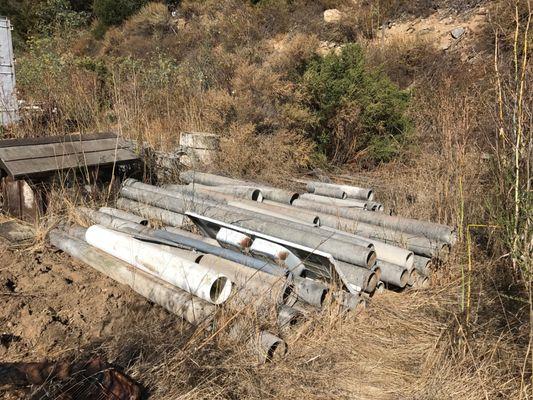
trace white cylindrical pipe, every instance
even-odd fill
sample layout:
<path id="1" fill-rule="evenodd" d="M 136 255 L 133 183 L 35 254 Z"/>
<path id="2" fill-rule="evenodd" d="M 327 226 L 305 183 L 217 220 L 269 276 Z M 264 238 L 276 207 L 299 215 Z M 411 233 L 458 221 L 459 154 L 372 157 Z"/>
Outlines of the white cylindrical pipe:
<path id="1" fill-rule="evenodd" d="M 149 225 L 147 219 L 129 212 L 110 207 L 100 207 L 98 211 L 127 221 L 129 221 L 145 226 Z"/>
<path id="2" fill-rule="evenodd" d="M 217 273 L 207 267 L 203 267 L 182 258 L 158 245 L 141 241 L 126 234 L 111 230 L 99 225 L 94 225 L 87 229 L 86 240 L 89 244 L 134 266 L 157 276 L 165 281 L 178 287 L 194 295 L 214 304 L 220 304 L 227 300 L 231 293 L 232 283 L 227 276 Z"/>
<path id="3" fill-rule="evenodd" d="M 238 251 L 245 251 L 251 246 L 252 240 L 249 236 L 237 231 L 225 228 L 221 228 L 217 234 L 216 237 L 217 242 L 223 247 L 232 249 Z"/>
<path id="4" fill-rule="evenodd" d="M 229 201 L 228 205 L 267 215 L 273 216 L 295 222 L 303 223 L 314 226 L 320 226 L 320 220 L 316 213 L 301 209 L 298 209 L 289 205 L 270 201 L 265 201 L 260 204 L 244 200 L 245 201 Z"/>

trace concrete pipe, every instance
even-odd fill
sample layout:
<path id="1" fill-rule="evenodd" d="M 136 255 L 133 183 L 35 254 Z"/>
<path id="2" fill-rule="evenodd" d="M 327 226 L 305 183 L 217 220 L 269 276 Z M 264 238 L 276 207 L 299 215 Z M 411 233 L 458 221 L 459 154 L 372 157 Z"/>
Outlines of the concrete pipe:
<path id="1" fill-rule="evenodd" d="M 127 234 L 111 230 L 100 225 L 92 225 L 87 231 L 85 236 L 87 243 L 144 271 L 156 275 L 161 279 L 213 304 L 222 304 L 230 297 L 232 285 L 231 280 L 225 275 L 218 273 L 207 267 L 199 267 L 194 263 L 178 256 L 172 252 L 166 250 L 161 246 L 136 239 Z"/>
<path id="2" fill-rule="evenodd" d="M 291 280 L 292 287 L 295 294 L 299 300 L 311 305 L 315 307 L 321 308 L 323 306 L 328 290 L 327 286 L 320 282 L 310 279 L 295 277 Z"/>
<path id="3" fill-rule="evenodd" d="M 345 199 L 347 198 L 347 195 L 345 191 L 339 188 L 333 188 L 321 186 L 315 186 L 311 185 L 311 188 L 309 184 L 308 184 L 306 188 L 308 192 L 316 195 L 330 197 L 332 198 Z"/>
<path id="4" fill-rule="evenodd" d="M 152 302 L 161 306 L 170 312 L 195 325 L 211 320 L 215 313 L 216 307 L 212 304 L 198 298 L 151 275 L 97 249 L 83 241 L 72 237 L 55 228 L 49 235 L 51 244 L 68 254 L 121 284 L 126 285 L 139 294 Z"/>
<path id="5" fill-rule="evenodd" d="M 225 228 L 221 228 L 217 234 L 216 237 L 217 242 L 222 246 L 220 247 L 228 248 L 236 251 L 243 252 L 247 250 L 252 244 L 252 239 L 248 236 L 240 232 L 239 232 Z"/>
<path id="6" fill-rule="evenodd" d="M 358 291 L 363 292 L 372 293 L 375 289 L 378 279 L 374 271 L 361 267 L 343 262 L 337 260 L 336 262 L 337 267 L 342 270 L 344 274 L 350 276 L 350 281 L 359 287 Z"/>
<path id="7" fill-rule="evenodd" d="M 366 200 L 373 200 L 373 191 L 370 189 L 361 188 L 347 185 L 341 185 L 321 182 L 311 181 L 307 181 L 306 184 L 306 188 L 309 193 L 321 194 L 317 191 L 324 190 L 336 190 L 344 192 L 348 198 Z"/>
<path id="8" fill-rule="evenodd" d="M 377 264 L 381 270 L 381 281 L 382 281 L 388 284 L 396 286 L 400 288 L 404 288 L 407 284 L 409 277 L 409 271 L 404 267 L 382 261 L 378 261 Z"/>
<path id="9" fill-rule="evenodd" d="M 292 304 L 295 300 L 295 296 L 291 296 L 292 287 L 284 277 L 274 276 L 216 256 L 209 254 L 198 257 L 198 264 L 214 270 L 221 274 L 229 277 L 236 287 L 235 296 L 246 302 L 253 302 L 259 304 L 265 301 L 274 305 L 283 304 Z"/>
<path id="10" fill-rule="evenodd" d="M 265 331 L 261 331 L 257 339 L 259 352 L 258 356 L 260 362 L 274 361 L 282 359 L 287 353 L 288 348 L 286 342 L 269 332 Z"/>
<path id="11" fill-rule="evenodd" d="M 227 199 L 244 199 L 256 202 L 263 202 L 263 195 L 260 189 L 254 187 L 244 186 L 209 186 L 196 183 L 193 183 L 186 186 L 182 185 L 169 184 L 164 186 L 164 189 L 182 192 L 190 191 L 191 192 L 197 192 L 214 197 L 219 197 Z"/>
<path id="12" fill-rule="evenodd" d="M 183 227 L 188 220 L 186 216 L 174 212 L 151 206 L 127 199 L 123 198 L 119 198 L 116 203 L 119 208 L 129 211 L 141 216 L 141 217 L 159 221 L 163 224 L 176 227 Z"/>
<path id="13" fill-rule="evenodd" d="M 383 212 L 384 210 L 384 208 L 382 204 L 377 202 L 367 202 L 367 210 L 372 211 L 379 212 Z"/>
<path id="14" fill-rule="evenodd" d="M 431 258 L 415 255 L 414 258 L 414 268 L 418 271 L 420 275 L 428 277 L 431 276 L 433 268 Z"/>
<path id="15" fill-rule="evenodd" d="M 145 218 L 125 211 L 110 207 L 100 207 L 98 211 L 121 219 L 137 223 L 142 225 L 147 226 L 149 221 Z"/>
<path id="16" fill-rule="evenodd" d="M 266 200 L 259 206 L 262 208 L 267 208 L 285 215 L 289 215 L 316 226 L 320 226 L 320 220 L 316 212 L 312 210 L 301 209 L 290 205 L 276 202 L 270 200 Z"/>
<path id="17" fill-rule="evenodd" d="M 448 226 L 440 224 L 397 216 L 391 216 L 384 213 L 372 213 L 356 208 L 330 206 L 300 199 L 298 199 L 291 204 L 296 207 L 322 212 L 328 214 L 353 220 L 357 222 L 364 223 L 424 237 L 436 241 L 441 241 L 453 246 L 457 239 L 456 234 L 454 229 Z"/>
<path id="18" fill-rule="evenodd" d="M 285 305 L 281 305 L 277 311 L 277 324 L 280 329 L 286 330 L 295 326 L 299 324 L 304 318 L 304 316 L 302 312 L 292 307 Z"/>
<path id="19" fill-rule="evenodd" d="M 192 171 L 188 171 L 180 173 L 180 180 L 181 180 L 187 183 L 198 183 L 209 186 L 242 185 L 253 187 L 261 190 L 264 199 L 276 201 L 281 203 L 290 204 L 300 196 L 295 192 L 290 192 L 282 189 L 274 188 L 268 186 L 224 177 L 216 175 Z"/>
<path id="20" fill-rule="evenodd" d="M 239 198 L 249 200 L 256 202 L 263 202 L 263 195 L 260 189 L 255 187 L 245 186 L 211 186 L 201 185 L 197 183 L 194 183 L 189 185 L 193 190 L 203 190 L 207 192 L 207 193 L 216 192 L 228 195 L 235 198 Z"/>
<path id="21" fill-rule="evenodd" d="M 408 271 L 408 275 L 407 286 L 413 287 L 416 283 L 418 280 L 418 273 L 416 269 L 412 269 L 411 271 Z"/>
<path id="22" fill-rule="evenodd" d="M 311 226 L 315 226 L 317 221 L 319 223 L 318 217 L 314 217 L 312 221 L 306 221 L 301 219 L 296 216 L 284 213 L 283 210 L 274 210 L 262 207 L 259 203 L 255 203 L 256 205 L 247 204 L 243 202 L 237 201 L 228 201 L 228 205 L 234 207 L 238 209 L 242 212 L 251 212 L 260 215 L 282 219 L 292 222 L 304 224 Z"/>
<path id="23" fill-rule="evenodd" d="M 202 214 L 208 217 L 285 240 L 298 243 L 302 245 L 329 253 L 335 258 L 361 266 L 372 266 L 375 261 L 375 252 L 365 247 L 350 244 L 343 241 L 332 239 L 330 235 L 315 231 L 311 232 L 304 230 L 307 226 L 281 219 L 254 214 L 244 213 L 239 209 L 219 204 L 215 204 L 204 208 Z M 120 190 L 123 197 L 182 213 L 190 210 L 191 206 L 183 199 L 133 187 L 124 187 Z"/>
<path id="24" fill-rule="evenodd" d="M 106 226 L 124 232 L 141 232 L 150 229 L 143 225 L 130 221 L 124 220 L 120 218 L 107 214 L 85 207 L 78 207 L 78 211 L 86 218 L 98 224 Z"/>
<path id="25" fill-rule="evenodd" d="M 416 254 L 430 256 L 441 256 L 449 252 L 449 246 L 445 243 L 420 236 L 366 223 L 364 223 L 345 218 L 319 213 L 322 226 L 343 230 L 370 239 L 374 239 L 389 244 L 406 248 Z"/>
<path id="26" fill-rule="evenodd" d="M 353 199 L 340 199 L 323 196 L 307 193 L 303 193 L 305 194 L 301 194 L 297 200 L 303 200 L 320 203 L 331 206 L 352 208 L 365 209 L 367 206 L 367 202 Z"/>
<path id="27" fill-rule="evenodd" d="M 319 217 L 315 215 L 311 215 L 307 213 L 299 213 L 297 212 L 293 213 L 285 211 L 284 209 L 269 205 L 254 203 L 256 204 L 251 204 L 239 201 L 228 201 L 228 205 L 260 214 L 274 217 L 294 222 L 305 224 L 312 226 L 319 226 L 320 222 Z"/>
<path id="28" fill-rule="evenodd" d="M 414 254 L 413 252 L 394 245 L 388 244 L 378 240 L 365 237 L 360 235 L 356 235 L 339 229 L 328 227 L 320 227 L 320 229 L 330 232 L 332 232 L 352 240 L 360 240 L 361 245 L 368 244 L 372 245 L 375 250 L 377 255 L 377 259 L 404 266 L 408 269 L 412 269 L 414 262 Z"/>

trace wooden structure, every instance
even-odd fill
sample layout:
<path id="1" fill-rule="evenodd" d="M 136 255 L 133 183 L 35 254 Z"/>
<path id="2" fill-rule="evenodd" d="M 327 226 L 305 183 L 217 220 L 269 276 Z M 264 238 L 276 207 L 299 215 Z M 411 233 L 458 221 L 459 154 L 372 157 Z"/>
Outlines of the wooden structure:
<path id="1" fill-rule="evenodd" d="M 0 174 L 2 178 L 3 210 L 15 216 L 34 221 L 45 209 L 44 195 L 42 189 L 46 183 L 60 174 L 80 170 L 86 174 L 92 174 L 101 170 L 115 171 L 115 166 L 137 162 L 139 158 L 131 149 L 131 144 L 112 133 L 72 135 L 0 140 Z"/>

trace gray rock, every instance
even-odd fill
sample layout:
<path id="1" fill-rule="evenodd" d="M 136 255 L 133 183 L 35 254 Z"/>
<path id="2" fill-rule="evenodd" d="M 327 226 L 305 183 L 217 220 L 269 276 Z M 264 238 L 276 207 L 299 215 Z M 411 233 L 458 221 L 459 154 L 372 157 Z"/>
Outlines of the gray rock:
<path id="1" fill-rule="evenodd" d="M 465 29 L 462 27 L 456 27 L 458 28 L 454 28 L 451 32 L 451 36 L 455 39 L 459 39 L 465 32 Z"/>

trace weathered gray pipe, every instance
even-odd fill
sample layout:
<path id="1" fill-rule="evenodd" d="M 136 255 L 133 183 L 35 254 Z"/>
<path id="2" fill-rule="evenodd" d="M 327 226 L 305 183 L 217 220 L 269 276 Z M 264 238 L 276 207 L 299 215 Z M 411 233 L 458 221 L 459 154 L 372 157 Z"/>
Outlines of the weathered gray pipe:
<path id="1" fill-rule="evenodd" d="M 302 213 L 296 212 L 290 213 L 283 209 L 275 206 L 271 206 L 267 204 L 260 203 L 251 204 L 241 201 L 229 201 L 228 205 L 236 207 L 241 209 L 279 218 L 285 219 L 289 221 L 307 224 L 313 226 L 320 226 L 320 220 L 318 216 L 307 213 Z"/>
<path id="2" fill-rule="evenodd" d="M 313 187 L 310 188 L 309 183 L 306 188 L 308 192 L 316 195 L 324 196 L 334 198 L 342 199 L 346 199 L 347 195 L 345 191 L 339 188 L 333 188 L 321 186 Z"/>
<path id="3" fill-rule="evenodd" d="M 50 232 L 50 240 L 51 244 L 73 257 L 81 261 L 118 282 L 130 286 L 135 292 L 166 309 L 170 312 L 184 319 L 193 325 L 197 325 L 212 318 L 216 309 L 214 305 L 195 297 L 188 293 L 164 282 L 151 275 L 98 250 L 81 240 L 74 238 L 59 230 L 55 229 Z"/>
<path id="4" fill-rule="evenodd" d="M 319 191 L 332 190 L 336 190 L 344 192 L 348 198 L 367 200 L 372 200 L 373 196 L 373 191 L 370 189 L 362 188 L 346 185 L 341 185 L 321 182 L 311 181 L 306 181 L 306 189 L 310 193 L 320 194 Z"/>
<path id="5" fill-rule="evenodd" d="M 352 208 L 365 209 L 367 206 L 367 202 L 353 199 L 342 199 L 334 198 L 312 194 L 308 193 L 300 195 L 298 199 L 309 201 L 316 202 L 324 204 L 331 206 L 343 207 Z"/>
<path id="6" fill-rule="evenodd" d="M 419 255 L 432 256 L 441 256 L 446 255 L 449 251 L 449 245 L 440 241 L 433 240 L 428 238 L 409 233 L 402 232 L 387 228 L 360 222 L 345 218 L 319 213 L 322 226 L 329 227 L 342 230 L 373 239 L 407 248 L 409 250 Z"/>
<path id="7" fill-rule="evenodd" d="M 415 255 L 414 260 L 414 268 L 423 276 L 429 277 L 431 275 L 432 271 L 432 262 L 431 258 Z"/>
<path id="8" fill-rule="evenodd" d="M 375 261 L 375 252 L 371 249 L 334 239 L 332 235 L 304 230 L 306 226 L 281 219 L 240 212 L 237 208 L 214 203 L 206 207 L 202 214 L 206 216 L 282 239 L 298 243 L 302 245 L 327 252 L 337 259 L 362 266 L 372 266 Z M 122 196 L 138 201 L 183 213 L 191 210 L 191 205 L 185 200 L 166 194 L 156 193 L 150 190 L 141 190 L 137 187 L 126 186 L 121 189 Z"/>
<path id="9" fill-rule="evenodd" d="M 241 185 L 250 186 L 261 190 L 264 199 L 267 199 L 287 204 L 291 204 L 293 200 L 298 198 L 299 194 L 297 193 L 271 187 L 264 185 L 228 178 L 216 175 L 192 171 L 188 171 L 180 173 L 180 180 L 189 183 L 198 183 L 210 186 L 235 185 Z"/>
<path id="10" fill-rule="evenodd" d="M 381 270 L 381 281 L 396 286 L 400 288 L 404 288 L 407 284 L 409 277 L 409 271 L 404 267 L 389 263 L 378 260 L 377 264 Z"/>
<path id="11" fill-rule="evenodd" d="M 148 220 L 142 217 L 125 211 L 110 207 L 100 207 L 99 211 L 106 214 L 125 220 L 137 223 L 146 226 L 148 225 Z"/>
<path id="12" fill-rule="evenodd" d="M 343 272 L 351 277 L 351 281 L 355 283 L 360 287 L 359 291 L 363 291 L 369 293 L 373 293 L 375 289 L 376 285 L 379 280 L 376 275 L 374 271 L 361 267 L 339 261 L 336 261 L 336 265 L 343 270 Z"/>
<path id="13" fill-rule="evenodd" d="M 287 305 L 281 305 L 278 309 L 277 324 L 280 329 L 285 330 L 292 327 L 296 325 L 303 320 L 304 316 L 303 313 L 296 309 Z"/>
<path id="14" fill-rule="evenodd" d="M 227 195 L 228 197 L 244 199 L 250 200 L 256 202 L 263 202 L 263 196 L 261 190 L 255 187 L 243 186 L 210 186 L 194 183 L 186 186 L 173 184 L 164 185 L 164 189 L 182 192 L 187 191 L 194 191 L 217 197 L 218 194 Z"/>
<path id="15" fill-rule="evenodd" d="M 246 199 L 251 201 L 258 202 L 263 202 L 263 195 L 260 189 L 255 187 L 247 186 L 212 186 L 202 185 L 197 183 L 193 183 L 188 186 L 193 190 L 198 190 L 208 192 L 206 193 L 216 192 L 229 195 L 236 198 Z M 166 185 L 165 188 L 172 189 L 178 185 Z"/>
<path id="16" fill-rule="evenodd" d="M 185 216 L 174 212 L 151 206 L 127 199 L 123 198 L 119 198 L 116 203 L 119 208 L 132 212 L 141 216 L 142 217 L 160 221 L 165 225 L 168 225 L 176 227 L 181 227 L 189 219 Z"/>
<path id="17" fill-rule="evenodd" d="M 404 266 L 409 270 L 413 268 L 414 260 L 414 256 L 413 252 L 394 245 L 388 244 L 378 240 L 368 238 L 343 231 L 342 230 L 329 227 L 323 227 L 319 228 L 329 232 L 333 232 L 345 237 L 360 240 L 362 245 L 365 243 L 370 244 L 374 247 L 377 255 L 377 259 L 385 261 L 402 266 Z"/>
<path id="18" fill-rule="evenodd" d="M 297 199 L 291 205 L 300 208 L 309 209 L 353 220 L 355 221 L 391 229 L 401 232 L 422 236 L 435 241 L 441 241 L 451 245 L 455 243 L 457 238 L 454 229 L 445 225 L 424 221 L 396 216 L 391 216 L 384 213 L 372 213 L 355 208 L 328 206 L 305 200 Z"/>
<path id="19" fill-rule="evenodd" d="M 258 348 L 264 350 L 259 355 L 259 361 L 261 362 L 278 360 L 282 358 L 286 355 L 287 351 L 287 346 L 286 342 L 269 332 L 265 331 L 261 331 L 259 334 L 258 341 L 259 343 Z"/>

